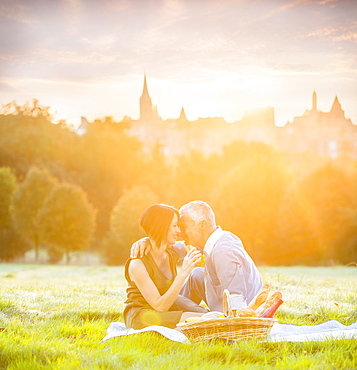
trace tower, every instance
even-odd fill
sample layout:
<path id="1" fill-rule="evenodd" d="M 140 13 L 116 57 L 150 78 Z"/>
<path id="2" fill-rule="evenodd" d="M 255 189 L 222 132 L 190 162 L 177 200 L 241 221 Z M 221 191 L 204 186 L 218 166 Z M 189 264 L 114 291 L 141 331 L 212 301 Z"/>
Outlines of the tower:
<path id="1" fill-rule="evenodd" d="M 186 116 L 184 108 L 182 107 L 180 115 L 178 119 L 176 120 L 181 123 L 185 123 L 189 122 Z"/>
<path id="2" fill-rule="evenodd" d="M 158 117 L 155 107 L 153 107 L 151 98 L 150 98 L 147 85 L 146 74 L 144 76 L 144 82 L 142 94 L 140 98 L 140 120 L 143 121 L 151 121 L 157 119 Z"/>
<path id="3" fill-rule="evenodd" d="M 332 115 L 337 118 L 337 117 L 344 118 L 345 118 L 344 111 L 343 111 L 340 103 L 337 96 L 336 96 L 333 103 L 330 113 Z"/>
<path id="4" fill-rule="evenodd" d="M 316 112 L 317 110 L 317 95 L 315 89 L 312 96 L 312 111 Z"/>

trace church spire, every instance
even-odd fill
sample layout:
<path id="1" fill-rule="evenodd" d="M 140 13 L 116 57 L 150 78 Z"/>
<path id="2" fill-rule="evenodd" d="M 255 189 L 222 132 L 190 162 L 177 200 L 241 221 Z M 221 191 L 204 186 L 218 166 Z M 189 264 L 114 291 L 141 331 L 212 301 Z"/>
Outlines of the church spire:
<path id="1" fill-rule="evenodd" d="M 144 74 L 144 81 L 142 94 L 140 98 L 140 120 L 142 121 L 151 122 L 156 120 L 156 122 L 159 118 L 156 107 L 157 106 L 153 106 L 151 98 L 148 91 L 147 83 L 146 74 Z"/>
<path id="2" fill-rule="evenodd" d="M 183 122 L 187 122 L 188 120 L 185 113 L 184 107 L 182 107 L 180 115 L 178 120 Z"/>
<path id="3" fill-rule="evenodd" d="M 190 122 L 187 118 L 186 115 L 184 108 L 185 107 L 182 107 L 181 112 L 179 118 L 176 119 L 176 123 L 180 125 L 183 125 Z"/>
<path id="4" fill-rule="evenodd" d="M 145 96 L 149 96 L 148 90 L 147 86 L 146 73 L 144 74 L 144 78 L 143 91 L 141 97 Z"/>
<path id="5" fill-rule="evenodd" d="M 315 90 L 313 91 L 312 100 L 312 111 L 316 112 L 317 110 L 317 95 Z"/>
<path id="6" fill-rule="evenodd" d="M 340 103 L 337 96 L 336 96 L 333 103 L 330 113 L 336 116 L 343 116 L 344 118 L 344 111 L 343 111 Z"/>

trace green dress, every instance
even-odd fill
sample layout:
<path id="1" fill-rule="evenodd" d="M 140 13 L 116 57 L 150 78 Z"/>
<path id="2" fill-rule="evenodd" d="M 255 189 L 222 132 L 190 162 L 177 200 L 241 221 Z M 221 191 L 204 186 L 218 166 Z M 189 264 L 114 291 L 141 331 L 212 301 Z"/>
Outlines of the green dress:
<path id="1" fill-rule="evenodd" d="M 159 312 L 153 309 L 145 299 L 136 285 L 130 278 L 128 270 L 131 259 L 129 259 L 125 265 L 125 277 L 128 283 L 126 306 L 124 310 L 124 317 L 126 328 L 141 329 L 148 326 L 155 325 L 165 326 L 171 328 L 175 328 L 180 319 L 183 311 L 175 311 Z M 142 261 L 159 292 L 162 295 L 168 290 L 177 274 L 176 268 L 177 262 L 179 258 L 176 252 L 170 249 L 167 249 L 172 276 L 172 280 L 168 279 L 159 269 L 150 253 L 141 258 Z"/>

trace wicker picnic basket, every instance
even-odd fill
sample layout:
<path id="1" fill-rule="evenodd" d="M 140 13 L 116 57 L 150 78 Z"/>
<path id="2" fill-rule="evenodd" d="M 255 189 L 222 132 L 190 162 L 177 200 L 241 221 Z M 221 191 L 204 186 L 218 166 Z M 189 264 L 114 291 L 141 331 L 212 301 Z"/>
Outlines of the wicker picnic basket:
<path id="1" fill-rule="evenodd" d="M 266 339 L 273 325 L 277 320 L 273 318 L 247 317 L 234 317 L 231 304 L 230 294 L 228 290 L 225 290 L 223 296 L 223 311 L 226 317 L 221 317 L 205 320 L 178 324 L 177 326 L 191 341 L 196 342 L 202 341 L 215 338 L 219 338 L 237 341 L 246 340 L 254 338 L 261 340 Z"/>

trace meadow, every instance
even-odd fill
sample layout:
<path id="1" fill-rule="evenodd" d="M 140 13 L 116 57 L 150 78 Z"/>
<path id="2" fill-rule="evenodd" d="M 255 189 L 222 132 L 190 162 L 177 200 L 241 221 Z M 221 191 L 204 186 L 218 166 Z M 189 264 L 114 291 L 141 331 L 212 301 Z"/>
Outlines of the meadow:
<path id="1" fill-rule="evenodd" d="M 64 266 L 13 264 L 0 264 L 0 369 L 18 370 L 49 369 L 258 369 L 357 369 L 357 340 L 328 340 L 321 342 L 295 343 L 266 343 L 253 340 L 230 344 L 218 341 L 184 344 L 173 342 L 155 333 L 147 333 L 111 339 L 101 343 L 111 322 L 123 320 L 121 313 L 124 306 L 126 284 L 123 275 L 123 267 L 95 266 Z M 279 322 L 297 324 L 317 324 L 334 318 L 347 326 L 357 320 L 357 267 L 260 267 L 264 282 L 270 284 L 273 290 L 282 291 L 284 302 L 276 316 Z"/>

